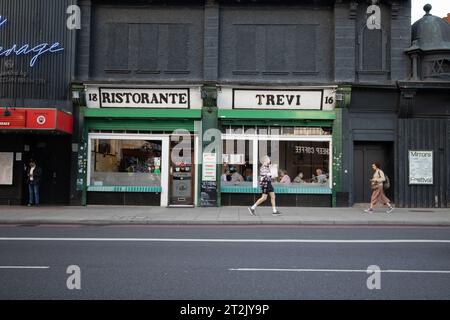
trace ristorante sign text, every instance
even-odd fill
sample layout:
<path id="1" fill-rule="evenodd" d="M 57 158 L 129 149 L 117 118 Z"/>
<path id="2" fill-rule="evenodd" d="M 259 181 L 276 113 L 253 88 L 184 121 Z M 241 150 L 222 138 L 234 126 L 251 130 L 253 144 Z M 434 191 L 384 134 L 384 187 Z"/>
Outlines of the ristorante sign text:
<path id="1" fill-rule="evenodd" d="M 139 108 L 179 108 L 188 109 L 190 105 L 189 88 L 183 88 L 167 89 L 159 88 L 99 88 L 87 91 L 87 104 L 91 107 L 106 107 L 111 108 L 115 107 L 122 108 L 126 107 Z"/>

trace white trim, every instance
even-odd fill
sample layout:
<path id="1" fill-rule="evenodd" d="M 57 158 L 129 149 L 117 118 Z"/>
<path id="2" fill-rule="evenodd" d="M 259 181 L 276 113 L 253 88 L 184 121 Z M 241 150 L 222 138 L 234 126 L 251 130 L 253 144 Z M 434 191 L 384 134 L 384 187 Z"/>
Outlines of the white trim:
<path id="1" fill-rule="evenodd" d="M 88 155 L 87 174 L 87 178 L 86 185 L 90 187 L 91 175 L 91 166 L 92 140 L 96 139 L 127 140 L 158 140 L 162 142 L 161 151 L 161 158 L 162 163 L 161 168 L 161 189 L 160 206 L 164 207 L 168 205 L 169 179 L 169 134 L 158 134 L 154 135 L 150 134 L 138 134 L 116 133 L 88 133 Z"/>
<path id="2" fill-rule="evenodd" d="M 259 161 L 258 152 L 259 154 L 258 145 L 258 140 L 257 138 L 253 138 L 253 168 L 252 166 L 253 173 L 253 177 L 252 182 L 253 180 L 252 186 L 253 188 L 257 188 L 258 186 L 258 167 Z"/>
<path id="3" fill-rule="evenodd" d="M 330 135 L 323 136 L 311 135 L 312 136 L 304 135 L 278 135 L 238 134 L 222 134 L 221 137 L 222 140 L 246 140 L 253 141 L 254 158 L 253 161 L 253 182 L 252 187 L 257 189 L 258 185 L 258 166 L 259 162 L 258 151 L 258 142 L 266 140 L 267 141 L 301 141 L 324 142 L 329 142 L 329 163 L 328 172 L 329 176 L 328 181 L 329 188 L 332 189 L 333 187 L 333 151 L 332 136 Z"/>
<path id="4" fill-rule="evenodd" d="M 328 273 L 326 272 L 353 273 L 413 273 L 420 273 L 441 274 L 450 274 L 450 270 L 394 270 L 390 269 L 384 270 L 359 269 L 294 269 L 284 268 L 286 269 L 280 268 L 230 268 L 229 271 L 251 271 L 258 272 L 256 271 L 275 272 L 323 272 Z"/>
<path id="5" fill-rule="evenodd" d="M 92 140 L 88 134 L 88 148 L 87 153 L 88 157 L 87 162 L 87 178 L 86 185 L 87 187 L 90 186 L 91 176 L 91 164 L 92 158 L 91 153 L 92 155 L 92 149 L 91 151 L 92 145 L 91 140 Z"/>
<path id="6" fill-rule="evenodd" d="M 332 139 L 331 135 L 322 136 L 322 135 L 282 135 L 274 135 L 244 134 L 221 134 L 222 140 L 252 140 L 256 138 L 258 140 L 267 140 L 290 141 L 331 141 Z"/>
<path id="7" fill-rule="evenodd" d="M 162 151 L 161 158 L 162 156 L 161 177 L 161 185 L 162 189 L 160 202 L 160 206 L 165 207 L 169 206 L 168 205 L 169 183 L 169 144 L 170 146 L 169 139 L 171 139 L 167 136 L 168 137 L 163 137 L 162 141 L 162 145 L 161 149 Z"/>
<path id="8" fill-rule="evenodd" d="M 193 179 L 194 177 L 194 191 L 193 196 L 194 194 L 194 200 L 193 202 L 194 206 L 198 206 L 198 185 L 199 183 L 198 178 L 200 174 L 199 171 L 199 138 L 198 134 L 194 134 L 194 159 L 195 173 Z"/>
<path id="9" fill-rule="evenodd" d="M 195 242 L 218 243 L 309 243 L 322 243 L 345 244 L 397 244 L 414 243 L 433 244 L 450 243 L 450 240 L 446 239 L 256 239 L 234 238 L 121 238 L 117 237 L 109 238 L 88 238 L 78 237 L 74 238 L 68 237 L 67 238 L 61 237 L 0 237 L 0 241 L 82 241 L 105 242 Z"/>
<path id="10" fill-rule="evenodd" d="M 126 140 L 130 140 L 130 138 L 132 138 L 136 140 L 161 140 L 166 137 L 169 137 L 169 134 L 140 134 L 120 133 L 89 133 L 88 136 L 96 139 L 107 139 Z"/>
<path id="11" fill-rule="evenodd" d="M 333 149 L 332 138 L 329 142 L 329 169 L 328 171 L 329 177 L 328 176 L 329 187 L 332 191 L 333 189 L 333 182 L 332 184 L 333 178 Z"/>

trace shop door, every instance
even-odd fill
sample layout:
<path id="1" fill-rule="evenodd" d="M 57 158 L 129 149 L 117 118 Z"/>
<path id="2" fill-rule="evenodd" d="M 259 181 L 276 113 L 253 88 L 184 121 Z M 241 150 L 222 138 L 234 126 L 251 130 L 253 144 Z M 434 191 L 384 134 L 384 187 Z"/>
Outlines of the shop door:
<path id="1" fill-rule="evenodd" d="M 31 158 L 35 160 L 42 170 L 42 179 L 40 187 L 40 204 L 61 205 L 69 203 L 70 185 L 70 176 L 71 172 L 70 168 L 71 144 L 70 136 L 57 136 L 35 135 L 28 138 L 29 151 L 26 154 L 26 165 Z M 23 202 L 28 201 L 28 191 L 25 185 L 24 196 Z"/>
<path id="2" fill-rule="evenodd" d="M 380 163 L 382 170 L 389 176 L 391 187 L 386 191 L 386 195 L 393 201 L 394 169 L 394 160 L 393 143 L 385 142 L 376 143 L 368 142 L 355 142 L 354 149 L 354 173 L 353 171 L 354 181 L 353 191 L 354 199 L 353 203 L 370 203 L 371 191 L 369 181 L 373 176 L 373 171 L 371 167 L 373 163 Z"/>
<path id="3" fill-rule="evenodd" d="M 169 164 L 170 162 L 169 175 L 169 206 L 194 206 L 194 187 L 195 175 L 193 162 L 194 158 L 194 142 L 192 136 L 183 136 L 181 144 L 178 140 L 175 141 L 171 139 L 170 143 Z"/>

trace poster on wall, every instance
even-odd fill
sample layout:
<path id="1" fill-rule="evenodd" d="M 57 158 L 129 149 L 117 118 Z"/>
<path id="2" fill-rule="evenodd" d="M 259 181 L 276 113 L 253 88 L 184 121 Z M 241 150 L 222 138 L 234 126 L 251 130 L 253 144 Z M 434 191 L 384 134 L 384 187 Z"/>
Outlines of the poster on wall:
<path id="1" fill-rule="evenodd" d="M 216 181 L 216 153 L 203 153 L 202 177 L 202 181 Z"/>
<path id="2" fill-rule="evenodd" d="M 425 151 L 409 150 L 409 157 L 408 155 L 409 163 L 409 184 L 422 185 L 433 185 L 433 151 Z"/>
<path id="3" fill-rule="evenodd" d="M 12 185 L 13 183 L 13 171 L 14 153 L 12 152 L 0 152 L 0 185 Z"/>

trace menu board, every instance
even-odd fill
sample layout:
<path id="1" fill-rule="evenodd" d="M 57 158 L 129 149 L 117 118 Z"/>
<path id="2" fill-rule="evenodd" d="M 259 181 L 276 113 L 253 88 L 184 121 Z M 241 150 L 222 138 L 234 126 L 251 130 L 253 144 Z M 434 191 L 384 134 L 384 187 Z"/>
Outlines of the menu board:
<path id="1" fill-rule="evenodd" d="M 12 152 L 0 152 L 0 185 L 12 185 L 13 183 L 13 171 L 14 157 L 14 153 Z"/>
<path id="2" fill-rule="evenodd" d="M 215 181 L 202 181 L 201 186 L 201 195 L 200 199 L 202 208 L 203 207 L 215 207 L 217 203 L 217 185 Z"/>
<path id="3" fill-rule="evenodd" d="M 433 185 L 433 151 L 425 151 L 409 150 L 409 184 L 418 184 Z"/>
<path id="4" fill-rule="evenodd" d="M 203 153 L 202 175 L 202 181 L 216 181 L 216 153 Z"/>

